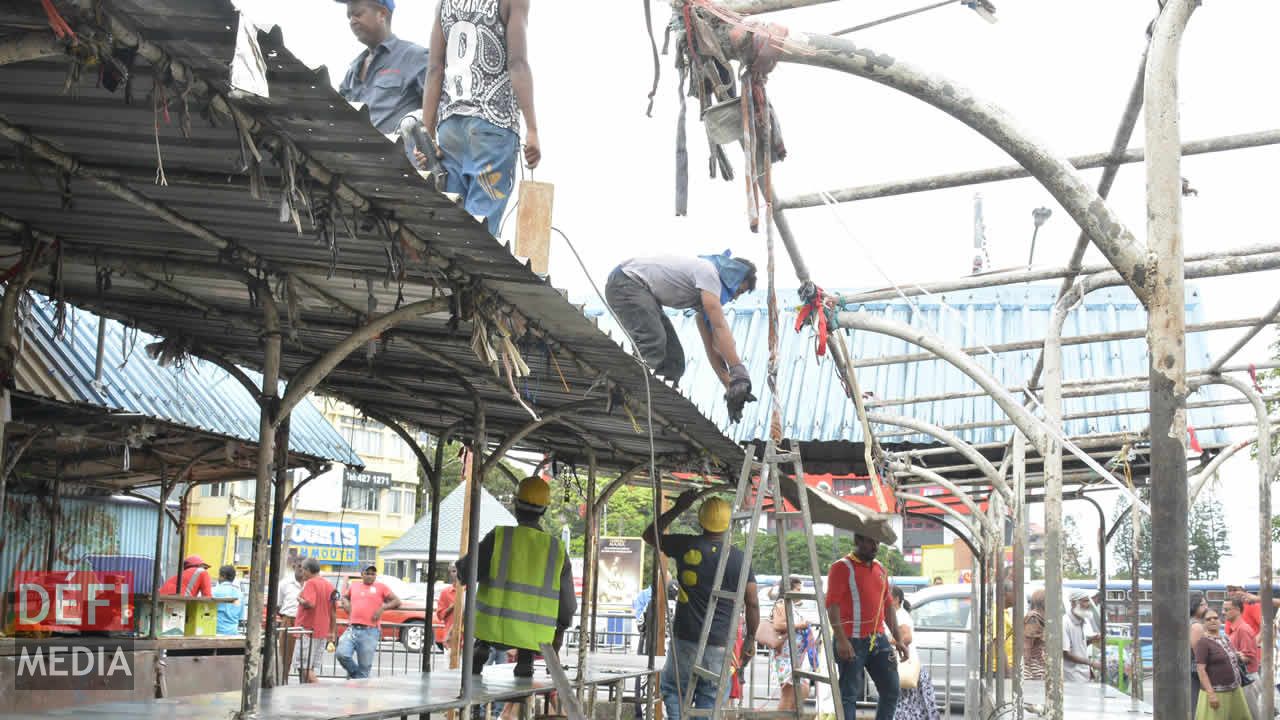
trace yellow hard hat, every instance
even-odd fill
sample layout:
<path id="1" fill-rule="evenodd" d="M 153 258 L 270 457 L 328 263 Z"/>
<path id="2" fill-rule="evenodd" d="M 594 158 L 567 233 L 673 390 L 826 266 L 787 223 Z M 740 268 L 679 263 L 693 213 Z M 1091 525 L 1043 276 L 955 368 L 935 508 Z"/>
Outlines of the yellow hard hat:
<path id="1" fill-rule="evenodd" d="M 723 532 L 729 529 L 731 517 L 731 508 L 729 503 L 720 497 L 711 497 L 704 501 L 699 509 L 698 518 L 700 525 L 709 532 Z"/>
<path id="2" fill-rule="evenodd" d="M 540 477 L 530 476 L 522 480 L 519 485 L 516 497 L 517 505 L 524 505 L 530 509 L 543 510 L 550 504 L 550 488 L 548 483 Z"/>

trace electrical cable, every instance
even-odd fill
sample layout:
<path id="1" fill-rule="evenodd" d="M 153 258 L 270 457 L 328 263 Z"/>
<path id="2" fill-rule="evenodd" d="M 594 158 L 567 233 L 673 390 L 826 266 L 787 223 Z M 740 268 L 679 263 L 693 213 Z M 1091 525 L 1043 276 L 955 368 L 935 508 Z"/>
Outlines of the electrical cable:
<path id="1" fill-rule="evenodd" d="M 638 346 L 609 303 L 588 270 L 576 247 L 565 233 L 556 226 L 550 228 L 561 237 L 569 248 L 597 297 L 634 350 L 633 358 L 640 366 L 643 372 L 645 389 L 647 433 L 649 452 L 650 477 L 655 487 L 653 498 L 655 545 L 660 547 L 660 529 L 658 525 L 661 509 L 662 481 L 656 467 L 656 453 L 654 437 L 651 389 L 651 378 L 652 370 L 639 353 Z M 676 669 L 677 691 L 682 698 L 683 690 L 679 687 L 681 680 L 676 653 L 671 653 L 670 659 Z M 661 588 L 662 597 L 666 598 L 666 586 Z M 656 586 L 654 590 L 655 595 L 660 591 Z M 655 637 L 653 645 L 661 640 Z M 655 569 L 658 564 L 655 556 Z"/>
<path id="2" fill-rule="evenodd" d="M 962 0 L 943 0 L 932 4 L 895 14 L 859 25 L 847 28 L 831 33 L 832 36 L 840 36 L 866 29 L 942 7 L 955 4 Z"/>
<path id="3" fill-rule="evenodd" d="M 1064 431 L 1033 415 L 1033 417 L 1044 431 L 1090 469 L 1125 493 L 1138 508 L 1150 514 L 1150 507 L 1132 492 L 1116 477 L 1067 438 Z M 923 314 L 921 308 L 911 297 L 907 296 L 903 290 L 876 261 L 872 252 L 852 231 L 840 216 L 835 198 L 827 191 L 819 194 L 837 223 L 862 251 L 868 263 L 897 293 L 913 310 L 918 317 Z M 923 295 L 938 302 L 940 307 L 953 313 L 963 328 L 975 337 L 979 336 L 966 321 L 962 313 L 950 305 L 943 299 L 917 284 L 911 285 Z M 997 365 L 1004 367 L 1004 362 L 987 343 L 979 338 L 978 343 L 984 352 Z M 1043 413 L 1046 409 L 1033 392 L 1023 391 L 1034 407 Z"/>

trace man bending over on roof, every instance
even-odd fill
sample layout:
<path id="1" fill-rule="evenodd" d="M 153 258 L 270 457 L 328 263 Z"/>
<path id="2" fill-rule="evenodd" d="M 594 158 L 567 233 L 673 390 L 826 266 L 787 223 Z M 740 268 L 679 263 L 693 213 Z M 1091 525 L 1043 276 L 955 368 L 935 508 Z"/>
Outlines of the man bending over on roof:
<path id="1" fill-rule="evenodd" d="M 402 119 L 418 107 L 423 90 L 428 57 L 428 51 L 421 46 L 399 38 L 391 32 L 391 21 L 395 6 L 394 0 L 336 0 L 347 5 L 347 18 L 352 33 L 366 48 L 351 64 L 338 91 L 347 101 L 362 103 L 367 106 L 371 121 L 382 134 L 389 135 L 396 132 Z"/>
<path id="2" fill-rule="evenodd" d="M 512 191 L 519 140 L 519 118 L 522 114 L 527 128 L 524 151 L 525 164 L 534 169 L 542 158 L 533 95 L 533 80 L 527 57 L 527 26 L 530 0 L 440 0 L 431 37 L 431 55 L 422 103 L 424 128 L 435 138 L 446 173 L 446 191 L 461 194 L 466 212 L 486 217 L 490 234 L 497 236 L 506 204 Z M 425 165 L 425 158 L 419 157 L 419 165 Z"/>
<path id="3" fill-rule="evenodd" d="M 730 257 L 727 251 L 723 254 L 693 257 L 667 256 L 632 258 L 624 261 L 611 272 L 606 284 L 605 297 L 645 362 L 656 374 L 678 382 L 685 369 L 685 354 L 674 328 L 662 307 L 694 310 L 697 314 L 697 325 L 710 366 L 726 389 L 725 397 L 731 421 L 740 421 L 744 403 L 755 400 L 748 371 L 740 359 L 722 306 L 756 287 L 756 267 L 748 260 Z"/>

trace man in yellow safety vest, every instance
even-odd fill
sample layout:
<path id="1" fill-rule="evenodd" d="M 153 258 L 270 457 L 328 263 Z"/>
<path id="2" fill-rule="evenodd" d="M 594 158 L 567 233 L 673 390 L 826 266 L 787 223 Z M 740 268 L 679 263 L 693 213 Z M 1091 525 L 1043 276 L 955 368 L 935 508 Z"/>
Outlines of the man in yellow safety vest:
<path id="1" fill-rule="evenodd" d="M 480 674 L 492 650 L 517 649 L 517 662 L 513 673 L 518 677 L 531 677 L 533 657 L 542 643 L 551 643 L 559 650 L 564 632 L 572 623 L 576 607 L 572 570 L 564 542 L 540 529 L 540 521 L 550 501 L 550 487 L 541 477 L 526 477 L 519 485 L 514 506 L 518 526 L 498 526 L 488 533 L 478 545 L 475 646 L 472 662 L 472 674 Z M 467 557 L 457 560 L 459 580 L 466 581 Z"/>

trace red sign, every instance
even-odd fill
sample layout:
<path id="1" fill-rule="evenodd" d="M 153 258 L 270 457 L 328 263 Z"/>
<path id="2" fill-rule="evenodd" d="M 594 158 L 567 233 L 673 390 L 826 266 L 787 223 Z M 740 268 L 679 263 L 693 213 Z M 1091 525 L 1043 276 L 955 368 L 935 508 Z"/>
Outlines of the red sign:
<path id="1" fill-rule="evenodd" d="M 15 631 L 128 631 L 133 629 L 134 620 L 131 572 L 50 571 L 19 571 L 14 574 L 15 602 Z"/>

